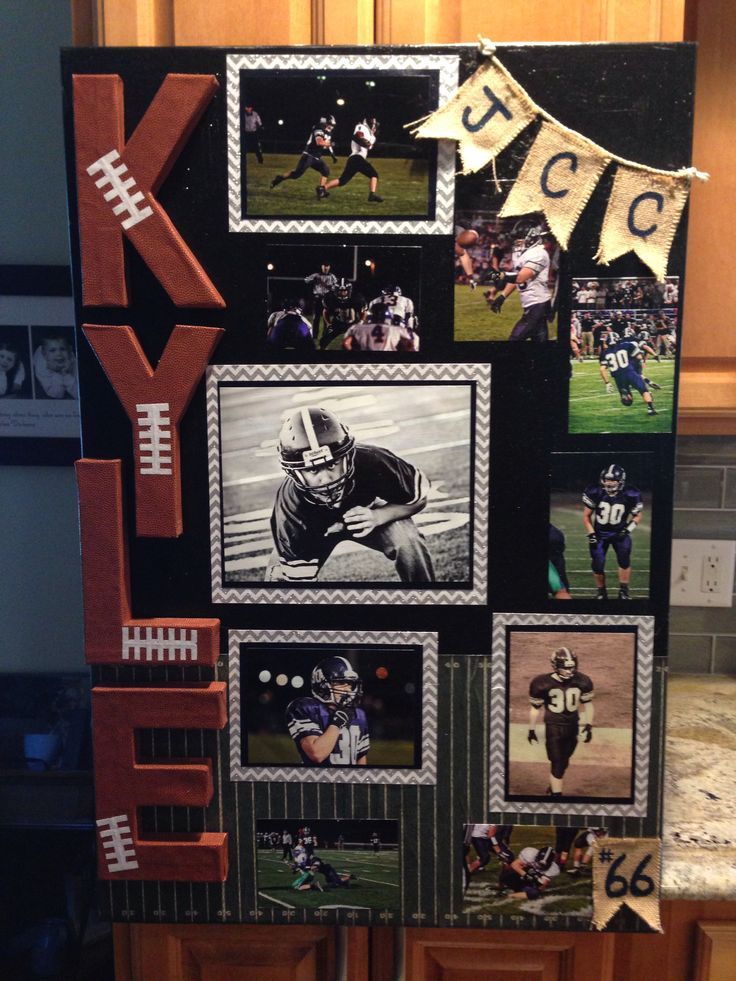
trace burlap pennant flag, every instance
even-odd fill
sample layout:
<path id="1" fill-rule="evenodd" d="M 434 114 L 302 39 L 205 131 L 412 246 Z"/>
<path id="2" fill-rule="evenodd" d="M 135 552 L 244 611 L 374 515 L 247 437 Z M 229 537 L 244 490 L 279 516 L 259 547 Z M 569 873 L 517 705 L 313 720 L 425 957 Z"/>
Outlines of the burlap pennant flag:
<path id="1" fill-rule="evenodd" d="M 611 158 L 603 148 L 564 127 L 552 122 L 544 122 L 515 182 L 500 212 L 502 217 L 541 212 L 546 216 L 549 227 L 562 248 L 566 249 L 578 219 Z"/>
<path id="2" fill-rule="evenodd" d="M 661 840 L 657 838 L 632 838 L 616 839 L 605 837 L 596 840 L 593 846 L 593 917 L 592 924 L 595 929 L 603 930 L 615 914 L 624 905 L 628 905 L 653 931 L 662 932 L 659 904 L 661 869 Z"/>
<path id="3" fill-rule="evenodd" d="M 665 279 L 670 249 L 689 193 L 692 178 L 690 174 L 662 174 L 621 164 L 617 170 L 603 223 L 596 260 L 604 265 L 633 250 L 651 270 L 659 282 Z"/>
<path id="4" fill-rule="evenodd" d="M 457 140 L 464 173 L 472 173 L 482 168 L 512 142 L 520 132 L 534 120 L 538 111 L 536 106 L 517 83 L 492 59 L 484 64 L 463 84 L 450 101 L 419 123 L 411 132 L 419 138 Z"/>

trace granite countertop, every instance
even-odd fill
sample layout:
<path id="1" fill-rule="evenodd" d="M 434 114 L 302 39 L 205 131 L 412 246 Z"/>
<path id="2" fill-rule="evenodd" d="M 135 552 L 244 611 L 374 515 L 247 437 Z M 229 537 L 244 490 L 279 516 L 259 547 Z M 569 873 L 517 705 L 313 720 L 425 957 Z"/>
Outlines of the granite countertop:
<path id="1" fill-rule="evenodd" d="M 690 900 L 736 900 L 736 676 L 673 675 L 668 680 L 666 740 L 662 899 Z"/>

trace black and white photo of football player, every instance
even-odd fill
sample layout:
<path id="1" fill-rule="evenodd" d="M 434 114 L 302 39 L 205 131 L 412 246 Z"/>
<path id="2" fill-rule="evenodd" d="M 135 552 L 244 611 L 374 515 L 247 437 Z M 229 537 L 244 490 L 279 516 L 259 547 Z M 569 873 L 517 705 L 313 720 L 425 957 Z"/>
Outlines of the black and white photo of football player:
<path id="1" fill-rule="evenodd" d="M 510 341 L 532 340 L 538 342 L 546 342 L 548 338 L 548 324 L 553 318 L 554 288 L 559 257 L 559 248 L 545 221 L 539 215 L 518 221 L 512 233 L 518 245 L 513 254 L 514 272 L 497 272 L 489 277 L 495 291 L 487 297 L 489 308 L 493 314 L 498 314 L 509 296 L 518 289 L 522 307 L 522 315 L 513 328 L 509 337 Z"/>
<path id="2" fill-rule="evenodd" d="M 592 742 L 594 710 L 593 704 L 594 688 L 592 679 L 578 670 L 578 657 L 567 647 L 561 647 L 554 650 L 550 657 L 552 671 L 532 679 L 529 688 L 529 727 L 527 739 L 530 744 L 539 743 L 536 728 L 543 712 L 545 731 L 545 746 L 550 765 L 549 785 L 548 792 L 551 797 L 561 797 L 563 792 L 563 778 L 577 747 L 579 735 L 587 743 Z"/>
<path id="3" fill-rule="evenodd" d="M 426 507 L 431 482 L 417 466 L 382 447 L 357 443 L 347 426 L 332 412 L 317 405 L 305 405 L 289 414 L 284 421 L 275 447 L 285 477 L 277 493 L 271 518 L 274 547 L 265 575 L 266 580 L 302 583 L 315 580 L 335 547 L 342 541 L 351 540 L 384 554 L 394 565 L 400 581 L 407 583 L 430 583 L 435 581 L 432 558 L 425 539 L 412 519 Z"/>
<path id="4" fill-rule="evenodd" d="M 430 372 L 422 365 L 406 362 L 396 376 L 392 366 L 366 363 L 359 365 L 286 365 L 285 374 L 305 379 L 302 384 L 280 383 L 273 367 L 229 366 L 213 373 L 210 394 L 220 450 L 218 469 L 211 462 L 212 518 L 222 528 L 222 538 L 212 540 L 212 561 L 219 561 L 222 586 L 233 599 L 245 588 L 256 590 L 263 598 L 311 591 L 346 596 L 345 582 L 370 591 L 384 583 L 394 598 L 428 590 L 445 603 L 451 588 L 474 590 L 476 581 L 483 582 L 484 550 L 470 548 L 474 527 L 483 528 L 484 515 L 476 505 L 486 492 L 476 487 L 475 462 L 479 453 L 488 454 L 487 443 L 477 421 L 487 414 L 485 366 L 449 366 L 447 376 L 453 383 L 423 377 Z M 217 374 L 233 379 L 219 383 Z"/>
<path id="5" fill-rule="evenodd" d="M 290 298 L 282 300 L 281 309 L 275 311 L 268 317 L 266 341 L 268 348 L 274 351 L 292 350 L 302 353 L 314 351 L 316 347 L 310 322 L 304 315 L 302 300 Z"/>
<path id="6" fill-rule="evenodd" d="M 320 661 L 312 670 L 310 682 L 311 694 L 295 698 L 286 709 L 286 722 L 288 732 L 297 747 L 303 766 L 365 766 L 368 761 L 370 738 L 366 714 L 361 705 L 363 690 L 363 681 L 345 656 L 334 655 Z"/>
<path id="7" fill-rule="evenodd" d="M 333 148 L 333 139 L 332 134 L 336 125 L 335 117 L 331 115 L 324 115 L 312 127 L 301 155 L 295 167 L 286 173 L 276 175 L 271 181 L 269 189 L 273 190 L 286 180 L 298 180 L 310 169 L 314 169 L 320 174 L 321 184 L 325 184 L 331 171 L 323 158 L 328 155 L 335 162 L 337 158 Z"/>
<path id="8" fill-rule="evenodd" d="M 360 121 L 354 127 L 351 139 L 350 152 L 343 171 L 338 178 L 334 178 L 325 183 L 320 183 L 316 189 L 318 198 L 322 199 L 327 198 L 332 189 L 345 186 L 358 174 L 365 176 L 369 182 L 369 189 L 367 201 L 377 203 L 382 203 L 384 199 L 377 194 L 377 189 L 379 177 L 377 170 L 367 159 L 377 140 L 378 122 L 375 116 L 368 114 Z"/>

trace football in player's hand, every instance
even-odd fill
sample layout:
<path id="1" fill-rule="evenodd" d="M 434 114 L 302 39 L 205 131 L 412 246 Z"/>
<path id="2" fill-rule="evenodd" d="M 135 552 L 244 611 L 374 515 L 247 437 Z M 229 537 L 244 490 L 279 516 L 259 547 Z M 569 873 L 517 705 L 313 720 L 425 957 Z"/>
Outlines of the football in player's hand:
<path id="1" fill-rule="evenodd" d="M 477 243 L 479 239 L 479 235 L 477 231 L 473 229 L 466 229 L 459 233 L 456 239 L 457 244 L 462 247 L 465 248 L 471 247 Z"/>

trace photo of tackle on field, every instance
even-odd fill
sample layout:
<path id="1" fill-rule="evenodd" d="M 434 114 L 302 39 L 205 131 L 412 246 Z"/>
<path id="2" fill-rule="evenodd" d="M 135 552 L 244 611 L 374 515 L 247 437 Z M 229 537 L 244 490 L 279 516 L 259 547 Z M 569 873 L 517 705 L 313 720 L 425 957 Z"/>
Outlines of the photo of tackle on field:
<path id="1" fill-rule="evenodd" d="M 607 833 L 604 828 L 586 827 L 557 827 L 520 825 L 468 824 L 463 828 L 463 913 L 477 916 L 510 915 L 526 914 L 554 921 L 567 917 L 588 921 L 592 914 L 592 872 L 593 842 Z"/>
<path id="2" fill-rule="evenodd" d="M 230 659 L 231 779 L 252 779 L 348 782 L 433 782 L 436 752 L 436 709 L 437 637 L 427 632 L 253 631 L 230 631 L 229 642 Z"/>
<path id="3" fill-rule="evenodd" d="M 646 599 L 649 595 L 650 583 L 652 508 L 652 461 L 644 454 L 576 454 L 553 454 L 550 506 L 548 578 L 548 596 L 557 600 L 580 599 L 621 601 Z"/>
<path id="4" fill-rule="evenodd" d="M 399 602 L 422 602 L 425 594 L 435 602 L 457 602 L 457 589 L 467 589 L 468 602 L 481 602 L 485 585 L 487 512 L 482 511 L 488 487 L 484 477 L 488 454 L 489 368 L 465 364 L 448 366 L 403 365 L 398 376 L 390 367 L 365 365 L 221 366 L 210 370 L 209 397 L 219 454 L 209 456 L 212 510 L 213 595 L 226 602 L 285 602 L 310 597 L 326 602 L 375 602 L 385 596 Z"/>
<path id="5" fill-rule="evenodd" d="M 355 56 L 283 55 L 275 72 L 271 56 L 264 68 L 258 56 L 232 56 L 238 60 L 237 114 L 240 127 L 232 134 L 239 139 L 239 193 L 242 221 L 277 218 L 293 224 L 292 219 L 365 219 L 369 221 L 433 221 L 445 213 L 445 190 L 438 196 L 438 171 L 443 171 L 443 182 L 450 177 L 450 161 L 433 140 L 414 140 L 407 125 L 431 113 L 456 83 L 456 59 L 450 56 L 443 60 L 412 58 L 411 71 L 404 71 L 402 56 L 385 56 L 374 69 Z"/>
<path id="6" fill-rule="evenodd" d="M 423 317 L 421 309 L 421 271 L 422 251 L 419 247 L 281 245 L 268 247 L 266 251 L 267 321 L 263 333 L 271 360 L 277 360 L 283 351 L 310 352 L 317 350 L 340 351 L 346 356 L 362 353 L 413 353 L 419 350 Z"/>
<path id="7" fill-rule="evenodd" d="M 573 278 L 570 336 L 571 373 L 569 395 L 569 433 L 630 433 L 670 432 L 672 428 L 680 301 L 679 277 L 669 277 L 661 284 L 652 277 L 634 278 Z"/>
<path id="8" fill-rule="evenodd" d="M 507 650 L 507 715 L 508 729 L 506 782 L 509 800 L 544 800 L 554 814 L 556 804 L 566 801 L 599 801 L 626 803 L 633 800 L 635 708 L 637 638 L 635 628 L 616 630 L 609 628 L 544 629 L 515 627 L 509 630 Z"/>
<path id="9" fill-rule="evenodd" d="M 355 909 L 397 910 L 401 901 L 401 876 L 399 842 L 399 823 L 394 820 L 326 820 L 304 817 L 299 819 L 261 820 L 256 821 L 256 863 L 258 905 L 260 909 L 316 910 Z"/>

